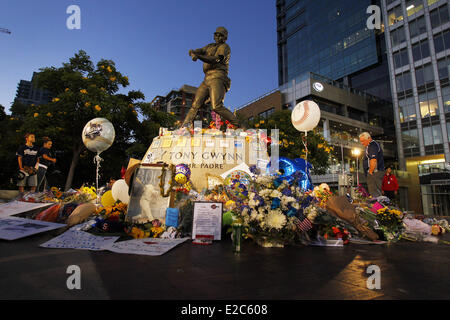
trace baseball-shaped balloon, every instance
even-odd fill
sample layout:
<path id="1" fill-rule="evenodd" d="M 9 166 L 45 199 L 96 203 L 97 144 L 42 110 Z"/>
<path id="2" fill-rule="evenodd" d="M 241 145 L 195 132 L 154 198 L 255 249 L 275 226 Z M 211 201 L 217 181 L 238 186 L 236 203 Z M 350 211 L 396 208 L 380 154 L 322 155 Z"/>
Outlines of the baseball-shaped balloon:
<path id="1" fill-rule="evenodd" d="M 302 101 L 295 106 L 291 114 L 291 121 L 293 125 L 298 131 L 302 131 L 306 132 L 314 129 L 319 123 L 321 114 L 319 106 L 313 101 L 306 100 Z"/>
<path id="2" fill-rule="evenodd" d="M 112 144 L 114 140 L 115 136 L 115 131 L 113 126 L 111 122 L 104 118 L 96 118 L 89 121 L 85 126 L 82 133 L 82 140 L 84 144 L 90 151 L 98 153 L 102 152 L 109 148 Z"/>

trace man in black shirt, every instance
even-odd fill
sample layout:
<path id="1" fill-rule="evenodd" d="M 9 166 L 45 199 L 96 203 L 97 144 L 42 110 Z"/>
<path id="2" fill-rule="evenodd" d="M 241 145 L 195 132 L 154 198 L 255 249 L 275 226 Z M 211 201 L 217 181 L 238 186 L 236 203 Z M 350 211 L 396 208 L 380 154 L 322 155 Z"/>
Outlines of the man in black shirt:
<path id="1" fill-rule="evenodd" d="M 39 153 L 39 166 L 37 174 L 37 181 L 38 179 L 37 190 L 40 191 L 46 191 L 47 187 L 46 173 L 49 165 L 56 163 L 56 158 L 53 157 L 51 153 L 52 141 L 49 137 L 43 137 L 43 147 L 40 148 Z"/>
<path id="2" fill-rule="evenodd" d="M 31 133 L 27 133 L 25 136 L 26 141 L 25 145 L 19 147 L 16 153 L 18 161 L 19 169 L 21 173 L 21 178 L 18 179 L 17 185 L 19 188 L 19 192 L 23 193 L 26 185 L 30 186 L 33 193 L 36 189 L 37 183 L 36 167 L 39 162 L 38 155 L 38 149 L 34 145 L 35 139 L 35 135 Z"/>
<path id="3" fill-rule="evenodd" d="M 363 161 L 363 166 L 367 179 L 367 183 L 370 195 L 375 198 L 382 195 L 382 183 L 385 171 L 384 164 L 383 151 L 379 143 L 373 140 L 368 132 L 364 132 L 359 135 L 359 139 L 362 145 L 366 146 Z"/>

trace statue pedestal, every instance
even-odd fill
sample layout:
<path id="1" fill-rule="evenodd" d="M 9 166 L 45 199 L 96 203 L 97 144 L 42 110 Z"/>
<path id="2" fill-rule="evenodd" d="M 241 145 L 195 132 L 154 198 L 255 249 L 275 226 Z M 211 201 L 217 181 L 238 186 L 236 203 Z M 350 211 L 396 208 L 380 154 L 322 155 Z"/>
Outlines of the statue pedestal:
<path id="1" fill-rule="evenodd" d="M 191 171 L 191 181 L 194 187 L 199 191 L 205 188 L 211 188 L 215 184 L 220 183 L 220 178 L 225 178 L 226 174 L 234 170 L 242 170 L 250 173 L 248 167 L 255 165 L 264 170 L 270 160 L 267 151 L 267 146 L 264 133 L 254 130 L 250 130 L 245 133 L 235 135 L 231 132 L 224 133 L 218 130 L 206 129 L 203 133 L 191 135 L 178 135 L 173 132 L 166 131 L 164 135 L 156 137 L 153 141 L 142 160 L 142 164 L 155 164 L 159 163 L 174 164 L 174 165 L 183 163 L 189 166 Z"/>

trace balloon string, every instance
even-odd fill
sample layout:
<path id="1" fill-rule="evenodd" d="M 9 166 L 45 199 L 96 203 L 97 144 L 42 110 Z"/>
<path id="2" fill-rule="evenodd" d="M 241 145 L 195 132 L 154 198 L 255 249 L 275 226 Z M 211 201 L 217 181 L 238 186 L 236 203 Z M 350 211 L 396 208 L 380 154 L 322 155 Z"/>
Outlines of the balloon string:
<path id="1" fill-rule="evenodd" d="M 302 138 L 302 142 L 304 146 L 305 150 L 305 169 L 307 176 L 309 176 L 308 169 L 308 161 L 307 163 L 308 155 L 307 138 L 307 131 L 305 131 L 305 135 Z"/>
<path id="2" fill-rule="evenodd" d="M 96 204 L 98 204 L 99 196 L 98 186 L 99 174 L 100 163 L 103 159 L 99 156 L 99 153 L 97 153 L 97 154 L 94 158 L 94 163 L 96 163 L 96 196 L 97 194 L 96 200 Z"/>

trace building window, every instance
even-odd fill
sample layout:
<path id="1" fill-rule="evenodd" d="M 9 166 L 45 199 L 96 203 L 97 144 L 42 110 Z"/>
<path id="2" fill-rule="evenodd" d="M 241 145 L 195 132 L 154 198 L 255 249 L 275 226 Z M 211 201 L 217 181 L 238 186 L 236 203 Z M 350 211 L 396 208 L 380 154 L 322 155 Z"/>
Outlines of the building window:
<path id="1" fill-rule="evenodd" d="M 431 25 L 433 29 L 449 21 L 449 14 L 447 4 L 443 6 L 442 6 L 431 11 L 430 12 L 430 17 Z"/>
<path id="2" fill-rule="evenodd" d="M 416 118 L 416 113 L 415 109 L 414 98 L 412 97 L 407 97 L 409 98 L 399 100 L 400 121 L 402 122 L 406 122 L 417 119 Z"/>
<path id="3" fill-rule="evenodd" d="M 391 32 L 391 36 L 392 46 L 394 47 L 400 44 L 405 41 L 406 38 L 405 37 L 404 27 L 402 25 L 401 27 Z"/>
<path id="4" fill-rule="evenodd" d="M 410 37 L 412 38 L 426 32 L 426 25 L 424 16 L 419 17 L 421 18 L 416 19 L 409 23 Z"/>
<path id="5" fill-rule="evenodd" d="M 411 74 L 408 72 L 401 74 L 396 76 L 397 90 L 397 92 L 408 91 L 406 90 L 411 90 L 412 88 Z"/>
<path id="6" fill-rule="evenodd" d="M 403 148 L 405 149 L 418 148 L 419 146 L 419 142 L 418 133 L 417 129 L 412 129 L 408 130 L 402 131 L 402 136 Z"/>
<path id="7" fill-rule="evenodd" d="M 448 141 L 450 141 L 450 122 L 447 122 L 447 131 Z"/>
<path id="8" fill-rule="evenodd" d="M 272 108 L 263 112 L 259 113 L 259 117 L 266 118 L 268 118 L 275 110 L 275 108 Z"/>
<path id="9" fill-rule="evenodd" d="M 442 87 L 442 95 L 444 107 L 444 112 L 446 113 L 450 113 L 450 86 L 446 86 L 448 87 Z M 449 140 L 450 142 L 450 139 Z"/>
<path id="10" fill-rule="evenodd" d="M 406 5 L 407 15 L 410 16 L 415 13 L 420 12 L 423 8 L 423 0 L 408 0 L 407 2 L 406 0 Z"/>
<path id="11" fill-rule="evenodd" d="M 432 83 L 434 80 L 433 72 L 431 64 L 427 64 L 427 65 L 420 67 L 419 66 L 416 70 L 416 82 L 418 87 L 424 85 L 428 83 Z"/>
<path id="12" fill-rule="evenodd" d="M 393 54 L 395 68 L 399 68 L 409 64 L 409 62 L 407 50 L 406 48 L 403 49 Z"/>
<path id="13" fill-rule="evenodd" d="M 435 49 L 436 53 L 437 53 L 450 48 L 450 30 L 446 30 L 448 31 L 434 35 L 434 41 Z"/>
<path id="14" fill-rule="evenodd" d="M 427 146 L 438 144 L 442 144 L 442 133 L 440 125 L 432 125 L 434 126 L 425 127 L 423 128 L 424 140 L 424 145 Z"/>
<path id="15" fill-rule="evenodd" d="M 419 94 L 419 103 L 421 115 L 422 118 L 425 118 L 437 115 L 439 114 L 438 108 L 438 104 L 437 100 L 436 93 L 435 91 L 430 91 L 430 92 Z"/>
<path id="16" fill-rule="evenodd" d="M 400 5 L 388 11 L 388 25 L 390 26 L 394 24 L 403 20 L 403 14 L 401 5 Z"/>
<path id="17" fill-rule="evenodd" d="M 428 40 L 425 40 L 418 43 L 417 43 L 412 46 L 413 59 L 414 61 L 418 61 L 425 58 L 430 56 L 430 52 L 428 42 Z"/>
<path id="18" fill-rule="evenodd" d="M 450 64 L 450 60 L 446 60 L 445 58 L 440 60 L 437 62 L 438 68 L 439 79 L 444 79 L 449 78 Z"/>

